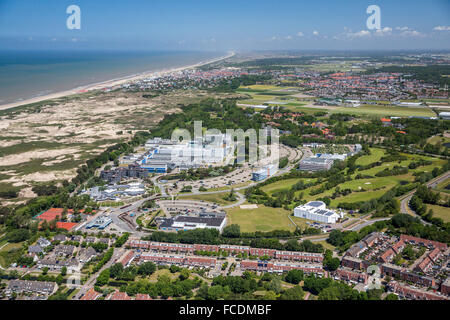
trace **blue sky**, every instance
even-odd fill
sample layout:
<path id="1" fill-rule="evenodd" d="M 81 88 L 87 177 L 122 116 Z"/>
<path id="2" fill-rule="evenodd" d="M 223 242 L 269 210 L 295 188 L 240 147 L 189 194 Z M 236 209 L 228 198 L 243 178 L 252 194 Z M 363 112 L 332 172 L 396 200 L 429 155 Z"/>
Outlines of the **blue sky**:
<path id="1" fill-rule="evenodd" d="M 119 49 L 154 50 L 206 50 L 210 51 L 241 50 L 335 49 L 339 50 L 358 49 L 450 49 L 450 1 L 446 0 L 394 0 L 383 1 L 339 0 L 290 1 L 286 0 L 226 0 L 166 0 L 162 1 L 150 0 L 105 1 L 101 0 L 0 0 L 0 49 Z M 66 25 L 66 8 L 73 3 L 81 8 L 81 30 L 67 30 Z M 365 9 L 370 5 L 378 5 L 381 10 L 381 31 L 367 30 L 366 22 L 368 15 Z"/>

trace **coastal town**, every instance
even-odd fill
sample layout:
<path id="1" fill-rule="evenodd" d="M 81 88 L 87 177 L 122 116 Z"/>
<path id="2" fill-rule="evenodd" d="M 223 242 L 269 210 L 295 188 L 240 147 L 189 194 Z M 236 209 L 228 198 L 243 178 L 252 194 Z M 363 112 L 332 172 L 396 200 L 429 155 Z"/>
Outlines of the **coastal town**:
<path id="1" fill-rule="evenodd" d="M 435 81 L 437 66 L 448 71 L 449 54 L 406 54 L 393 57 L 337 57 L 325 55 L 274 56 L 259 58 L 232 53 L 204 64 L 160 74 L 151 74 L 114 84 L 108 83 L 78 92 L 74 99 L 85 99 L 82 104 L 109 99 L 122 109 L 116 114 L 112 107 L 105 117 L 114 117 L 115 137 L 104 148 L 94 145 L 96 151 L 77 161 L 60 158 L 38 163 L 39 154 L 33 156 L 33 168 L 12 161 L 1 166 L 2 184 L 0 222 L 0 299 L 5 300 L 318 300 L 450 300 L 450 257 L 448 225 L 450 221 L 450 146 L 448 74 L 443 81 Z M 4 154 L 20 160 L 22 151 L 13 143 L 14 123 L 27 116 L 37 117 L 55 105 L 72 103 L 68 101 L 51 100 L 1 112 L 2 121 L 10 121 L 11 130 L 5 133 L 5 139 L 11 142 Z M 142 109 L 132 109 L 130 114 L 121 114 L 127 107 L 150 103 L 159 114 L 158 105 L 170 99 L 173 107 L 144 129 L 131 121 L 141 116 Z M 67 176 L 39 181 L 15 180 L 14 175 L 22 176 L 33 172 L 57 170 L 66 161 L 74 161 L 74 169 Z M 399 72 L 398 59 L 410 63 Z M 126 105 L 130 94 L 137 104 Z M 32 141 L 25 144 L 35 151 Z M 173 134 L 183 128 L 183 135 Z"/>

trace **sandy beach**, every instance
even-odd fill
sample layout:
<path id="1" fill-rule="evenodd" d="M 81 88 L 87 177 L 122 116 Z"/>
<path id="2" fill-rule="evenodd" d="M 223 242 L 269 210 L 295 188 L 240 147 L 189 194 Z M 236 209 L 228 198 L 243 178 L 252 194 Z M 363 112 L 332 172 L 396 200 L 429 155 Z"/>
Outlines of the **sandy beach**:
<path id="1" fill-rule="evenodd" d="M 120 78 L 118 78 L 82 86 L 68 90 L 48 94 L 27 99 L 6 104 L 0 105 L 0 110 L 4 110 L 46 100 L 58 98 L 75 94 L 87 92 L 93 90 L 97 90 L 136 81 L 150 77 L 160 77 L 172 73 L 191 69 L 230 58 L 236 54 L 232 52 L 224 56 L 205 61 L 200 62 L 196 64 L 159 71 L 149 71 Z"/>

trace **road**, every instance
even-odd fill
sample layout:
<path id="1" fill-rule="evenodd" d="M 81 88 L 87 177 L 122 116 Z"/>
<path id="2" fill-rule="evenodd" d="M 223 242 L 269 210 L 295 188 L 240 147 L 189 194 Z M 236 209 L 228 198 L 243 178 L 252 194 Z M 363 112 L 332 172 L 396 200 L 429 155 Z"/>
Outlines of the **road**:
<path id="1" fill-rule="evenodd" d="M 93 287 L 99 274 L 104 270 L 107 268 L 111 267 L 117 260 L 117 259 L 121 257 L 125 251 L 124 249 L 120 248 L 118 249 L 114 249 L 114 251 L 113 255 L 109 261 L 96 273 L 91 275 L 91 277 L 82 285 L 80 289 L 75 295 L 72 299 L 73 300 L 79 300 L 89 289 Z"/>
<path id="2" fill-rule="evenodd" d="M 412 197 L 416 191 L 416 188 L 398 199 L 401 201 L 401 213 L 406 214 L 408 214 L 417 217 L 426 225 L 431 225 L 431 223 L 425 221 L 410 208 L 409 203 Z M 450 177 L 450 172 L 447 172 L 442 175 L 435 178 L 426 183 L 426 186 L 433 188 L 440 183 L 444 181 Z"/>

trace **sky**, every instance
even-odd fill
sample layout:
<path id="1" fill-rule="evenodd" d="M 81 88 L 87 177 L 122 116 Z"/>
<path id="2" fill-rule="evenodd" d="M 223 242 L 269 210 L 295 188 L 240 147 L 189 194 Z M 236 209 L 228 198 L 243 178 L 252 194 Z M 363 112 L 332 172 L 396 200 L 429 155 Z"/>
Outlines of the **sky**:
<path id="1" fill-rule="evenodd" d="M 450 49 L 450 0 L 374 0 L 370 1 L 354 0 L 257 0 L 162 0 L 108 0 L 0 0 L 0 49 L 25 49 L 29 50 L 58 49 L 80 49 L 212 51 L 293 50 L 353 50 Z M 65 10 L 71 5 L 77 5 L 81 12 L 81 29 L 67 29 L 66 22 L 70 15 Z M 380 29 L 369 30 L 366 22 L 370 15 L 366 11 L 369 5 L 377 5 L 380 9 L 381 22 Z"/>

